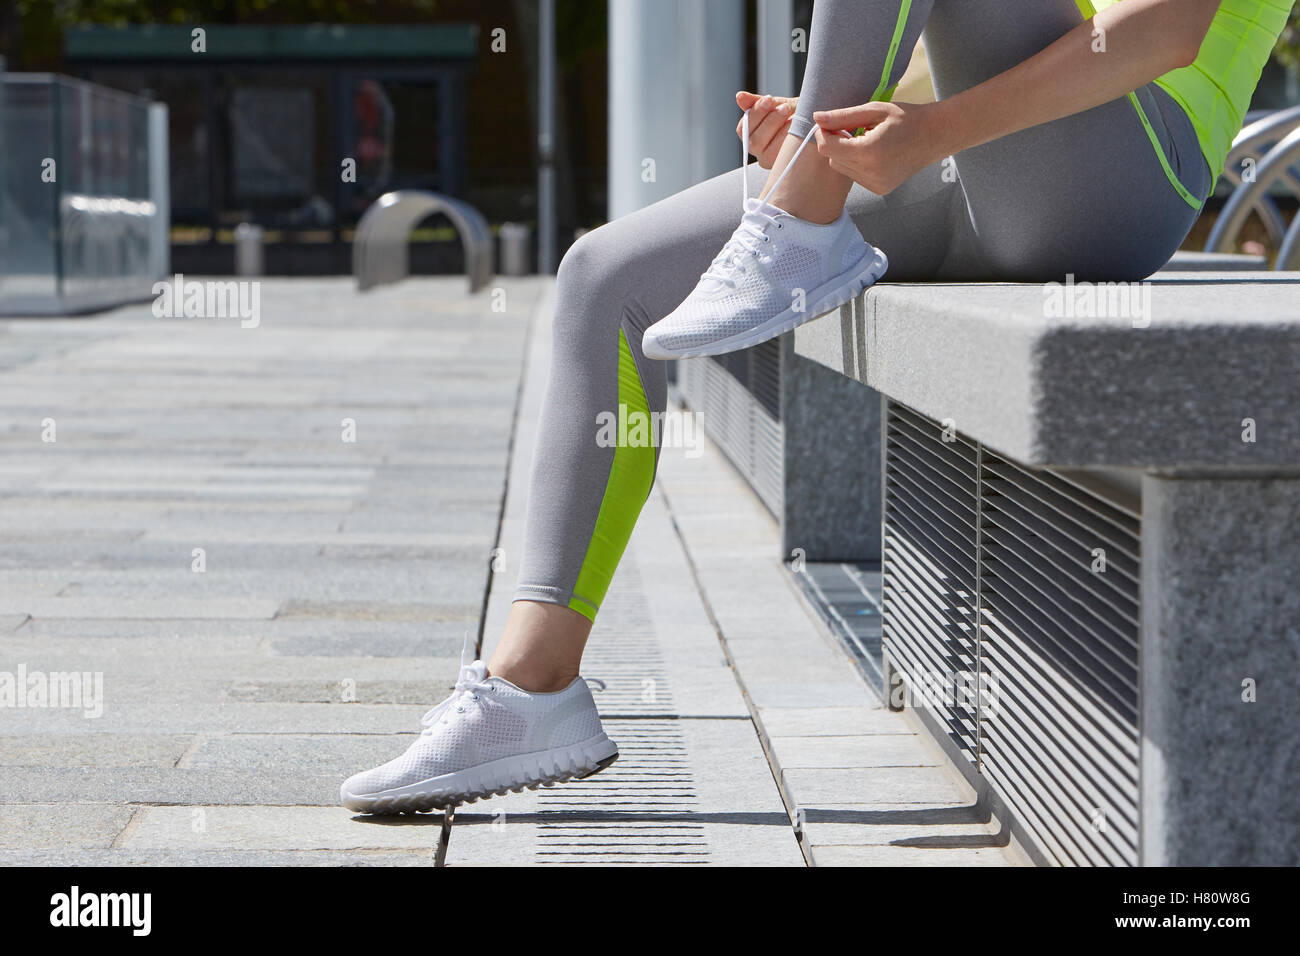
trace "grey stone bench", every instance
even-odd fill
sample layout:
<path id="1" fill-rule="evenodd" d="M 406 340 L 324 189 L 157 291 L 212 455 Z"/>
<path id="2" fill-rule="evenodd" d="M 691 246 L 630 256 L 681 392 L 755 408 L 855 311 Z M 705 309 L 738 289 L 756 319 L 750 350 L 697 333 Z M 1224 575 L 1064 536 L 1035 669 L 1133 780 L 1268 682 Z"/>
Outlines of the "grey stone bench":
<path id="1" fill-rule="evenodd" d="M 727 356 L 676 363 L 675 395 L 703 416 L 704 428 L 724 451 L 781 525 L 783 554 L 813 561 L 871 561 L 879 559 L 879 467 L 871 461 L 871 453 L 879 447 L 879 398 L 821 366 L 794 353 L 793 336 Z M 1169 271 L 1263 271 L 1267 266 L 1260 256 L 1180 251 L 1165 269 Z"/>
<path id="2" fill-rule="evenodd" d="M 838 448 L 823 459 L 828 472 L 846 458 L 880 471 L 883 569 L 884 648 L 893 707 L 907 702 L 981 792 L 1007 811 L 1018 838 L 1041 862 L 1071 864 L 1300 864 L 1300 275 L 1226 271 L 1213 256 L 1178 260 L 1138 290 L 1150 307 L 1121 315 L 1113 298 L 1099 318 L 1082 309 L 1063 315 L 1042 285 L 879 285 L 851 305 L 795 330 L 793 353 L 839 375 L 870 427 L 860 431 L 827 414 L 824 395 L 799 417 L 797 446 Z M 861 492 L 838 511 L 862 511 Z"/>

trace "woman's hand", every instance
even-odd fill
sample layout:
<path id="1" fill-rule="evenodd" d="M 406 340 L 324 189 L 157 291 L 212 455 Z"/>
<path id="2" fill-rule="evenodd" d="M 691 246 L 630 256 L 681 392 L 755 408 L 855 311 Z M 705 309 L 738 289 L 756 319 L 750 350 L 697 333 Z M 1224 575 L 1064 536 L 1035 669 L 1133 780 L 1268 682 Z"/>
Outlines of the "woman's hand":
<path id="1" fill-rule="evenodd" d="M 760 95 L 744 91 L 736 93 L 736 100 L 742 111 L 750 111 L 750 136 L 747 148 L 756 158 L 761 168 L 771 169 L 790 126 L 797 102 L 795 98 Z M 736 128 L 737 137 L 742 137 L 743 118 Z"/>
<path id="2" fill-rule="evenodd" d="M 938 146 L 930 124 L 930 105 L 871 102 L 860 106 L 814 113 L 813 118 L 818 127 L 816 135 L 819 153 L 828 159 L 831 168 L 880 195 L 886 195 L 923 168 L 947 155 Z M 845 137 L 841 131 L 852 131 L 865 127 L 864 133 L 852 138 Z"/>
<path id="3" fill-rule="evenodd" d="M 1121 98 L 1174 69 L 1189 66 L 1196 59 L 1218 9 L 1221 0 L 1130 0 L 1111 4 L 1023 62 L 983 82 L 935 103 L 925 105 L 877 103 L 814 114 L 820 153 L 830 161 L 831 167 L 875 192 L 886 194 L 928 164 L 1027 128 L 1075 114 Z M 838 132 L 866 127 L 865 135 L 848 140 Z M 1098 34 L 1105 36 L 1104 53 L 1096 47 Z"/>

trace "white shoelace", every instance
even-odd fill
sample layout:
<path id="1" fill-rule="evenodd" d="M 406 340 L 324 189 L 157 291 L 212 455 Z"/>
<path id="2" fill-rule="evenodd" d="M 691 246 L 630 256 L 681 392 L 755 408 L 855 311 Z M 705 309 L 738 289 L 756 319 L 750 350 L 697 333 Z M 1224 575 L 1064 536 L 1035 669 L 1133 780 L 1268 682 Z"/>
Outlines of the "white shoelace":
<path id="1" fill-rule="evenodd" d="M 793 166 L 798 157 L 814 136 L 818 127 L 813 125 L 803 139 L 795 154 L 769 190 L 768 195 L 774 192 Z M 742 116 L 742 170 L 747 167 L 749 154 L 748 146 L 749 134 L 749 113 L 747 109 Z M 746 210 L 749 198 L 748 187 L 748 175 L 742 177 L 743 196 L 742 201 L 742 211 Z"/>
<path id="2" fill-rule="evenodd" d="M 737 231 L 726 243 L 702 278 L 716 281 L 735 289 L 739 277 L 748 274 L 741 264 L 747 256 L 758 257 L 758 243 L 771 241 L 766 231 L 769 224 L 774 224 L 778 229 L 783 227 L 776 217 L 760 209 L 749 211 L 748 177 L 745 173 L 742 177 L 742 219 Z M 814 125 L 805 136 L 790 161 L 778 176 L 768 193 L 772 194 L 784 179 L 801 153 L 815 135 L 817 127 Z M 742 119 L 742 171 L 748 165 L 749 111 L 745 110 Z"/>
<path id="3" fill-rule="evenodd" d="M 441 720 L 445 723 L 447 719 L 443 716 L 451 705 L 456 704 L 457 712 L 463 712 L 465 706 L 458 702 L 467 694 L 471 700 L 477 701 L 479 693 L 490 692 L 494 690 L 494 685 L 487 683 L 487 666 L 481 659 L 470 663 L 466 662 L 470 639 L 467 631 L 462 648 L 458 678 L 452 694 L 447 698 L 426 712 L 421 719 L 422 734 L 431 734 L 435 725 Z"/>

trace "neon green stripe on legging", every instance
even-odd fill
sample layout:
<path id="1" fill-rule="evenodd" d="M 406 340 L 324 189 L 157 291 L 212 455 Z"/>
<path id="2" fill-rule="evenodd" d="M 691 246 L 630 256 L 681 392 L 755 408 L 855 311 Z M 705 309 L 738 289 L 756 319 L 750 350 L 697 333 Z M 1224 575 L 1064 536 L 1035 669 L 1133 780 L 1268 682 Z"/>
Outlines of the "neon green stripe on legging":
<path id="1" fill-rule="evenodd" d="M 653 482 L 655 467 L 652 421 L 643 385 L 624 333 L 620 328 L 618 350 L 618 432 L 614 455 L 593 533 L 568 606 L 593 621 L 605 595 Z"/>
<path id="2" fill-rule="evenodd" d="M 1194 209 L 1199 210 L 1203 203 L 1181 183 L 1171 166 L 1166 156 L 1158 137 L 1153 128 L 1135 93 L 1129 92 L 1128 98 L 1143 126 L 1168 180 L 1182 198 Z"/>
<path id="3" fill-rule="evenodd" d="M 871 98 L 872 101 L 891 101 L 896 84 L 890 85 L 889 80 L 900 44 L 907 23 L 910 10 L 911 0 L 902 0 L 895 28 L 882 71 L 881 80 Z"/>
<path id="4" fill-rule="evenodd" d="M 1199 210 L 1203 202 L 1195 197 L 1180 181 L 1171 166 L 1155 131 L 1135 94 L 1130 91 L 1128 98 L 1143 127 L 1168 180 L 1181 198 L 1193 208 Z M 1083 18 L 1087 21 L 1096 15 L 1097 9 L 1092 0 L 1074 0 Z M 1111 5 L 1117 0 L 1102 0 L 1101 4 L 1103 8 Z"/>

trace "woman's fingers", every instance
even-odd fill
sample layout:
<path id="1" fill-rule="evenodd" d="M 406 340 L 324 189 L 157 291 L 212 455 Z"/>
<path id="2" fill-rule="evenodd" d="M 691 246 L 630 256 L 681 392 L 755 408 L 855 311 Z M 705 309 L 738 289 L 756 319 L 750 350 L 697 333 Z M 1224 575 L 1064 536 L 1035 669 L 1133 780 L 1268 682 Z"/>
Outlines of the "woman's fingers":
<path id="1" fill-rule="evenodd" d="M 778 106 L 777 100 L 773 97 L 764 95 L 757 100 L 748 110 L 750 117 L 749 122 L 751 133 L 756 129 L 769 117 L 774 113 Z"/>
<path id="2" fill-rule="evenodd" d="M 749 115 L 749 138 L 745 148 L 757 158 L 762 168 L 770 168 L 788 130 L 797 106 L 797 98 L 754 94 L 746 91 L 736 93 L 737 104 Z M 737 137 L 744 137 L 744 116 L 736 127 Z"/>
<path id="3" fill-rule="evenodd" d="M 750 137 L 747 147 L 753 152 L 757 152 L 753 147 L 755 130 L 760 126 L 762 122 L 778 105 L 774 97 L 766 96 L 759 96 L 745 92 L 741 92 L 736 94 L 738 105 L 748 101 L 749 106 L 741 105 L 742 110 L 748 113 Z M 737 123 L 737 135 L 743 137 L 744 117 Z"/>
<path id="4" fill-rule="evenodd" d="M 777 98 L 765 95 L 761 96 L 745 92 L 739 92 L 736 96 L 738 105 L 749 115 L 749 125 L 751 134 L 766 116 L 770 114 L 778 105 Z M 741 129 L 739 122 L 737 129 Z"/>
<path id="5" fill-rule="evenodd" d="M 763 168 L 769 168 L 774 158 L 774 151 L 778 149 L 784 132 L 788 128 L 795 109 L 794 103 L 791 99 L 743 93 L 737 93 L 737 103 L 752 103 L 747 110 L 749 124 L 749 137 L 745 148 L 756 157 Z M 744 138 L 744 116 L 737 125 L 737 136 Z"/>
<path id="6" fill-rule="evenodd" d="M 750 150 L 757 156 L 762 156 L 770 150 L 773 141 L 778 139 L 790 125 L 790 119 L 794 110 L 787 104 L 779 104 L 766 112 L 755 127 L 754 122 L 754 114 L 751 113 L 750 128 Z"/>
<path id="7" fill-rule="evenodd" d="M 871 128 L 889 115 L 889 104 L 873 102 L 857 106 L 840 109 L 814 112 L 813 121 L 820 127 L 831 130 L 851 130 L 861 127 Z"/>
<path id="8" fill-rule="evenodd" d="M 739 91 L 736 95 L 737 104 L 743 110 L 749 110 L 761 100 L 771 100 L 775 106 L 782 103 L 797 104 L 797 98 L 758 94 L 746 91 Z"/>
<path id="9" fill-rule="evenodd" d="M 844 137 L 838 130 L 834 131 L 818 125 L 816 135 L 818 153 L 827 158 L 833 163 L 850 155 L 859 144 L 855 144 L 851 138 Z"/>
<path id="10" fill-rule="evenodd" d="M 828 112 L 819 116 L 820 123 L 817 127 L 818 151 L 828 162 L 832 170 L 842 173 L 874 193 L 886 195 L 928 165 L 935 162 L 936 121 L 932 110 L 926 105 L 876 103 L 851 110 Z M 868 127 L 861 136 L 848 136 L 842 129 L 855 123 Z"/>

